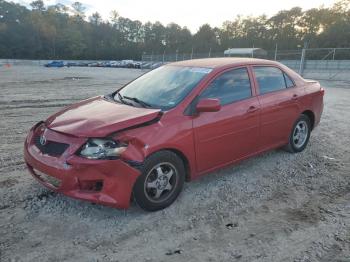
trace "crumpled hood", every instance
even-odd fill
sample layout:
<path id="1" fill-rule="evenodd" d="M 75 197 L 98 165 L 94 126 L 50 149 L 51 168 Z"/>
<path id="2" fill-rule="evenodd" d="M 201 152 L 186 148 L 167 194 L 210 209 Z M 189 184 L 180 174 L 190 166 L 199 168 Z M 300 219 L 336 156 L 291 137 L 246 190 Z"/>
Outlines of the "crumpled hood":
<path id="1" fill-rule="evenodd" d="M 141 124 L 152 120 L 159 116 L 160 110 L 156 109 L 138 108 L 105 100 L 103 97 L 99 96 L 79 102 L 68 107 L 49 117 L 46 121 L 47 127 L 55 131 L 56 131 L 80 137 L 103 137 L 109 134 L 132 126 Z"/>

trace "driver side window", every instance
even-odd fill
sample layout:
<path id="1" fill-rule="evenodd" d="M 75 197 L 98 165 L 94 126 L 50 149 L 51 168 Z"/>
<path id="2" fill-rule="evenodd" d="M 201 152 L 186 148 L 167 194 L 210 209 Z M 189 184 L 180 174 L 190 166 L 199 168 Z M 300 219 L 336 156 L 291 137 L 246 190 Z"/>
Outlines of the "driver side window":
<path id="1" fill-rule="evenodd" d="M 222 105 L 230 104 L 230 103 L 248 98 L 252 96 L 251 90 L 251 86 L 247 68 L 237 68 L 239 69 L 234 69 L 226 72 L 220 75 L 210 83 L 208 87 L 204 90 L 200 96 L 200 98 L 216 98 L 220 99 Z"/>

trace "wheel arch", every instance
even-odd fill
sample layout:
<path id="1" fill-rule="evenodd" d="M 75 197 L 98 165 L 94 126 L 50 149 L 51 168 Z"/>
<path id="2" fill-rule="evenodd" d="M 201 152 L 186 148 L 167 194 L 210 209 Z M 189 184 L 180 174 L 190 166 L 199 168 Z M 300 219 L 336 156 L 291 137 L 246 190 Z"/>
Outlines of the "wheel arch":
<path id="1" fill-rule="evenodd" d="M 183 161 L 186 173 L 185 176 L 185 181 L 187 182 L 191 180 L 191 167 L 188 159 L 185 154 L 181 151 L 177 149 L 173 148 L 165 148 L 159 151 L 170 151 L 174 153 Z"/>
<path id="2" fill-rule="evenodd" d="M 156 150 L 147 155 L 147 158 L 152 155 L 159 152 L 164 151 L 169 151 L 177 155 L 182 161 L 184 165 L 186 173 L 185 176 L 185 181 L 188 182 L 191 180 L 192 169 L 188 157 L 180 150 L 176 148 L 170 147 L 166 147 L 158 150 Z"/>
<path id="3" fill-rule="evenodd" d="M 301 113 L 305 115 L 310 119 L 311 126 L 311 130 L 313 130 L 315 122 L 315 114 L 310 110 L 306 110 Z"/>

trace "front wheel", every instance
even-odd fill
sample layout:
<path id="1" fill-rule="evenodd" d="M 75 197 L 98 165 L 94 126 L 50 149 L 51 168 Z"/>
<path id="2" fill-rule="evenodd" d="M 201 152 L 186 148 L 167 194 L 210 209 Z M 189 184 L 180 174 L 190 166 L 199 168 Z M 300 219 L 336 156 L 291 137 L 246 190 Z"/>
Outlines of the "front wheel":
<path id="1" fill-rule="evenodd" d="M 176 154 L 170 151 L 160 151 L 149 156 L 144 163 L 141 174 L 138 178 L 134 186 L 134 190 L 133 191 L 135 200 L 138 205 L 145 210 L 150 211 L 155 211 L 163 209 L 167 207 L 173 203 L 181 192 L 185 179 L 185 170 L 183 162 Z"/>
<path id="2" fill-rule="evenodd" d="M 309 117 L 303 114 L 297 119 L 297 120 L 294 125 L 291 132 L 289 139 L 289 142 L 285 149 L 290 152 L 293 153 L 297 153 L 303 151 L 307 145 L 310 137 L 311 131 L 311 125 Z"/>

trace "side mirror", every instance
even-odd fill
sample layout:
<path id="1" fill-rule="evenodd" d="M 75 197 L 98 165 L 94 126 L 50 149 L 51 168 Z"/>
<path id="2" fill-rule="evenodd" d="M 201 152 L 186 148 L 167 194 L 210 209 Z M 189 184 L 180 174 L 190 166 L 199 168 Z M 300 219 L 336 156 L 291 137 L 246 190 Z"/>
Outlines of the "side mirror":
<path id="1" fill-rule="evenodd" d="M 204 98 L 206 99 L 202 99 L 197 103 L 196 107 L 196 111 L 199 112 L 216 112 L 220 110 L 221 108 L 220 100 L 215 98 Z"/>

